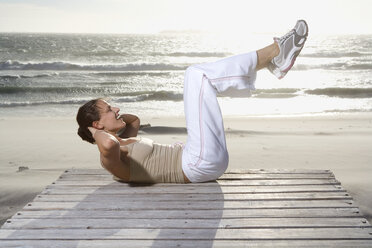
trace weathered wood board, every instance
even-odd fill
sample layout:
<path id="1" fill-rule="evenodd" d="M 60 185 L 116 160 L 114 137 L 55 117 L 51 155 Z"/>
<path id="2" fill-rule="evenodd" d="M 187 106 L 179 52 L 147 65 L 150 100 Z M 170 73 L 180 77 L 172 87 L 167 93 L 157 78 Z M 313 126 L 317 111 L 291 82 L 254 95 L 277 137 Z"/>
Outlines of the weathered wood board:
<path id="1" fill-rule="evenodd" d="M 362 215 L 352 198 L 335 178 L 330 170 L 309 170 L 305 169 L 289 170 L 262 170 L 258 169 L 230 171 L 214 182 L 191 184 L 169 184 L 137 185 L 115 182 L 109 173 L 100 169 L 71 169 L 62 174 L 58 180 L 50 185 L 33 200 L 6 222 L 0 229 L 0 247 L 64 247 L 111 247 L 263 247 L 372 247 L 372 226 Z"/>

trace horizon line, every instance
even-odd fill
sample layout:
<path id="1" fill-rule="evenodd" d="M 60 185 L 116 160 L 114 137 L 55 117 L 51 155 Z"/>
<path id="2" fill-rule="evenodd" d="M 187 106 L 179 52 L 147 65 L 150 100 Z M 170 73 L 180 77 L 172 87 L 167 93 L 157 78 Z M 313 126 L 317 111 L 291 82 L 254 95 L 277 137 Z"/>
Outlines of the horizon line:
<path id="1" fill-rule="evenodd" d="M 187 29 L 185 30 L 161 30 L 157 32 L 75 32 L 53 31 L 0 31 L 0 33 L 23 34 L 70 34 L 74 35 L 83 34 L 108 35 L 147 35 L 170 34 L 218 34 L 222 35 L 227 33 L 231 34 L 231 32 L 221 31 L 220 32 L 216 31 L 207 31 L 201 30 Z M 332 36 L 353 35 L 372 35 L 372 33 L 318 33 L 313 34 L 313 36 Z M 252 32 L 251 35 L 273 35 L 273 33 L 269 32 Z"/>

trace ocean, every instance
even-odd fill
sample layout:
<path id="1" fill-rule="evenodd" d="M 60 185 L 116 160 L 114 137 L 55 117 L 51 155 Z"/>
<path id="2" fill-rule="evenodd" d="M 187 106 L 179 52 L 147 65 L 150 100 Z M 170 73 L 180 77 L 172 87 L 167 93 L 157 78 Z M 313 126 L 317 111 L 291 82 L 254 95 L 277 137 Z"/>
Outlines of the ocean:
<path id="1" fill-rule="evenodd" d="M 156 34 L 47 34 L 25 33 L 0 33 L 0 116 L 41 116 L 46 117 L 75 116 L 79 106 L 90 99 L 102 97 L 121 109 L 121 113 L 132 113 L 142 116 L 183 116 L 183 82 L 184 70 L 191 64 L 213 61 L 236 54 L 256 50 L 270 44 L 272 40 L 272 34 L 223 35 L 219 34 L 190 32 L 184 33 L 163 32 Z M 256 83 L 257 90 L 253 91 L 251 96 L 238 98 L 218 97 L 224 115 L 231 116 L 247 115 L 252 116 L 275 116 L 310 115 L 367 112 L 372 112 L 372 35 L 312 36 L 310 31 L 308 40 L 294 67 L 283 80 L 278 80 L 266 70 L 259 71 Z"/>

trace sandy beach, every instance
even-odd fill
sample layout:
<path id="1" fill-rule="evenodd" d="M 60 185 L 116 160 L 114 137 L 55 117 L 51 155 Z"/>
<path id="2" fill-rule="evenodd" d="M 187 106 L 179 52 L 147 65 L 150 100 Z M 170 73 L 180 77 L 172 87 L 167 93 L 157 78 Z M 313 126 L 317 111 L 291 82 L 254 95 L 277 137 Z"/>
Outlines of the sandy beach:
<path id="1" fill-rule="evenodd" d="M 363 213 L 371 223 L 372 217 L 372 163 L 372 113 L 350 114 L 288 117 L 225 117 L 225 124 L 226 136 L 230 157 L 229 169 L 250 168 L 296 168 L 327 169 L 331 170 L 346 189 L 352 196 Z M 74 117 L 68 118 L 54 118 L 34 117 L 16 118 L 2 116 L 0 122 L 0 225 L 14 214 L 21 209 L 48 185 L 55 181 L 64 170 L 71 168 L 100 168 L 96 146 L 81 141 L 76 134 L 77 126 Z M 140 135 L 150 138 L 159 143 L 186 142 L 185 122 L 183 118 L 169 117 L 148 118 L 140 116 L 142 124 L 151 124 L 151 128 L 142 129 Z"/>

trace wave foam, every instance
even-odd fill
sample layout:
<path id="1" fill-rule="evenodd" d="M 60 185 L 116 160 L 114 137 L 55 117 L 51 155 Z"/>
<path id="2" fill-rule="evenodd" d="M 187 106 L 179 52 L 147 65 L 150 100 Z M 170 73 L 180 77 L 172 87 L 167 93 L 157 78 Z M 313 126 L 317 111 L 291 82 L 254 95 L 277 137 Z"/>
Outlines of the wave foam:
<path id="1" fill-rule="evenodd" d="M 338 52 L 333 53 L 327 52 L 317 52 L 315 53 L 301 54 L 301 57 L 316 58 L 338 58 L 349 57 L 347 58 L 354 57 L 359 57 L 368 56 L 372 55 L 372 53 L 368 53 L 352 52 L 336 53 Z"/>
<path id="2" fill-rule="evenodd" d="M 30 102 L 32 101 L 16 102 L 6 102 L 0 103 L 0 107 L 22 107 L 29 106 L 48 105 L 56 104 L 61 105 L 63 104 L 68 105 L 78 104 L 80 105 L 85 103 L 91 99 L 79 100 L 75 100 L 71 99 L 73 100 L 67 100 L 43 101 L 38 101 Z"/>
<path id="3" fill-rule="evenodd" d="M 336 62 L 338 63 L 322 64 L 316 65 L 312 65 L 298 64 L 294 66 L 292 70 L 312 70 L 316 69 L 331 70 L 371 70 L 372 68 L 372 63 L 366 63 L 352 64 L 345 62 Z"/>
<path id="4" fill-rule="evenodd" d="M 62 70 L 67 71 L 71 70 L 90 71 L 135 71 L 160 70 L 158 71 L 166 70 L 183 70 L 188 67 L 184 65 L 175 65 L 160 63 L 150 64 L 146 63 L 138 64 L 96 64 L 96 65 L 68 63 L 69 62 L 41 62 L 37 63 L 25 62 L 13 61 L 9 60 L 4 62 L 0 62 L 0 70 L 55 70 L 57 71 Z"/>
<path id="5" fill-rule="evenodd" d="M 156 56 L 162 56 L 179 57 L 225 57 L 231 55 L 231 54 L 219 52 L 175 52 L 171 53 L 151 53 L 151 55 Z"/>
<path id="6" fill-rule="evenodd" d="M 40 98 L 44 98 L 45 93 L 58 93 L 59 96 L 67 95 L 71 97 L 71 93 L 75 93 L 75 96 L 80 94 L 78 93 L 87 93 L 93 97 L 91 98 L 96 98 L 97 95 L 102 96 L 109 96 L 113 101 L 118 102 L 132 102 L 155 101 L 183 101 L 183 94 L 178 92 L 168 91 L 157 91 L 153 92 L 147 91 L 132 92 L 126 93 L 109 93 L 104 89 L 76 88 L 72 89 L 67 87 L 65 88 L 61 87 L 57 88 L 44 87 L 34 88 L 9 87 L 5 90 L 0 87 L 0 94 L 30 93 L 31 92 L 40 95 Z M 29 106 L 38 105 L 61 104 L 82 104 L 89 100 L 73 100 L 37 100 L 33 101 L 13 102 L 4 102 L 0 103 L 0 107 L 8 107 Z M 79 89 L 82 92 L 78 92 Z"/>
<path id="7" fill-rule="evenodd" d="M 50 77 L 57 76 L 60 74 L 56 72 L 54 73 L 47 73 L 32 75 L 0 75 L 0 79 L 9 80 L 19 79 L 24 78 L 39 78 Z"/>
<path id="8" fill-rule="evenodd" d="M 324 95 L 332 97 L 349 98 L 372 98 L 372 88 L 322 88 L 324 89 L 320 89 L 306 90 L 305 92 L 306 94 L 317 95 Z"/>

